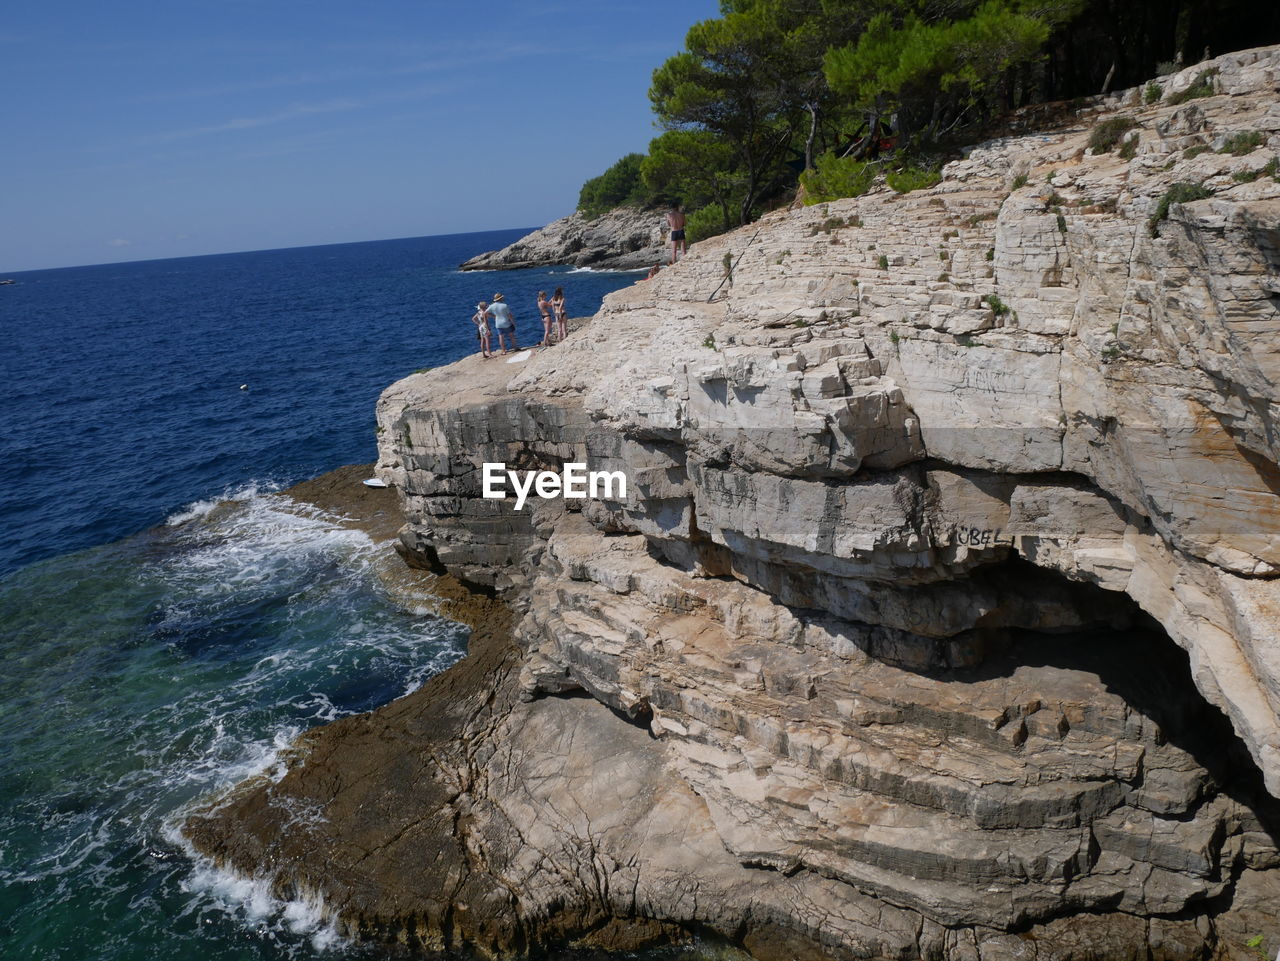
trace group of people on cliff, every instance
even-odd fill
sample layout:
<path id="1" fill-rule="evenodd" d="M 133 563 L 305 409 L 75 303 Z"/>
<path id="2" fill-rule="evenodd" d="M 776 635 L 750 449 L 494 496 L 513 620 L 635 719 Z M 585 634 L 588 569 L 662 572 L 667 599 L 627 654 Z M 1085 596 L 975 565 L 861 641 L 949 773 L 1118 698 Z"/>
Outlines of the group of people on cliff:
<path id="1" fill-rule="evenodd" d="M 482 357 L 488 359 L 497 353 L 504 355 L 510 350 L 514 351 L 518 349 L 515 317 L 503 294 L 496 292 L 490 302 L 481 301 L 477 305 L 471 321 L 475 324 Z M 536 305 L 541 317 L 543 328 L 543 338 L 537 347 L 548 347 L 567 338 L 567 311 L 563 288 L 557 287 L 549 300 L 545 291 L 538 291 Z M 497 337 L 499 350 L 495 352 L 492 347 L 492 338 L 495 332 Z M 490 317 L 493 321 L 493 332 L 489 326 Z"/>

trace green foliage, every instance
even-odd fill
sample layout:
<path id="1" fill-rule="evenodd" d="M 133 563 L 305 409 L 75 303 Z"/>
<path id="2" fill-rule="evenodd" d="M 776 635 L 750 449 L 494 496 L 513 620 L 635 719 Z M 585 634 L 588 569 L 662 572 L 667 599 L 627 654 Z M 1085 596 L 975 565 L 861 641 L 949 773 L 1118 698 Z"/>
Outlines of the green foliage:
<path id="1" fill-rule="evenodd" d="M 686 238 L 688 243 L 693 243 L 725 232 L 734 225 L 726 222 L 721 209 L 713 205 L 708 205 L 686 216 Z"/>
<path id="2" fill-rule="evenodd" d="M 723 225 L 717 233 L 734 224 L 732 213 L 736 206 L 738 191 L 732 171 L 733 148 L 706 130 L 668 130 L 650 142 L 648 154 L 641 164 L 642 180 L 649 195 L 664 203 L 681 202 L 687 210 L 697 210 L 713 203 L 721 210 Z"/>
<path id="3" fill-rule="evenodd" d="M 1220 72 L 1216 66 L 1200 72 L 1190 86 L 1170 96 L 1166 102 L 1172 105 L 1180 105 L 1192 100 L 1215 95 L 1216 91 L 1213 78 Z"/>
<path id="4" fill-rule="evenodd" d="M 1218 152 L 1238 156 L 1244 156 L 1266 143 L 1268 137 L 1260 131 L 1249 131 L 1234 134 L 1228 138 Z"/>
<path id="5" fill-rule="evenodd" d="M 878 259 L 878 265 L 880 270 L 888 270 L 889 266 L 887 255 L 881 254 Z"/>
<path id="6" fill-rule="evenodd" d="M 815 169 L 803 172 L 800 181 L 805 190 L 805 204 L 811 205 L 847 197 L 856 197 L 866 192 L 875 180 L 877 165 L 850 158 L 840 158 L 831 153 L 826 153 L 817 159 Z"/>
<path id="7" fill-rule="evenodd" d="M 1004 304 L 1000 298 L 994 294 L 989 294 L 984 299 L 996 317 L 1001 317 L 1010 313 L 1011 309 L 1008 305 Z"/>
<path id="8" fill-rule="evenodd" d="M 1159 103 L 1163 96 L 1163 87 L 1159 84 L 1153 81 L 1145 85 L 1143 93 L 1143 102 L 1148 105 Z"/>
<path id="9" fill-rule="evenodd" d="M 708 334 L 703 343 L 704 347 L 714 350 L 718 349 L 713 334 Z"/>
<path id="10" fill-rule="evenodd" d="M 886 174 L 886 180 L 890 187 L 901 194 L 934 186 L 942 180 L 939 170 L 910 167 L 906 167 L 900 170 L 891 171 Z"/>
<path id="11" fill-rule="evenodd" d="M 995 248 L 993 247 L 987 249 L 986 256 L 986 260 L 990 262 L 990 261 L 994 261 L 995 255 Z"/>
<path id="12" fill-rule="evenodd" d="M 1058 213 L 1056 218 L 1058 230 L 1062 233 L 1067 233 L 1068 227 L 1064 214 Z"/>
<path id="13" fill-rule="evenodd" d="M 1124 134 L 1135 127 L 1137 123 L 1130 117 L 1119 116 L 1108 118 L 1100 122 L 1094 127 L 1087 146 L 1095 154 L 1107 153 L 1114 148 Z"/>
<path id="14" fill-rule="evenodd" d="M 581 189 L 577 209 L 587 217 L 597 217 L 618 206 L 627 205 L 643 205 L 648 196 L 642 179 L 641 172 L 644 154 L 632 153 L 621 158 L 601 175 L 585 182 Z"/>
<path id="15" fill-rule="evenodd" d="M 686 35 L 685 49 L 662 64 L 653 74 L 649 97 L 660 125 L 669 131 L 697 131 L 708 135 L 728 151 L 712 169 L 733 187 L 734 221 L 746 224 L 759 201 L 795 177 L 785 164 L 787 151 L 805 120 L 818 110 L 820 98 L 814 82 L 819 77 L 826 22 L 821 16 L 822 5 L 811 0 L 735 0 L 721 4 L 723 16 L 695 24 Z"/>
<path id="16" fill-rule="evenodd" d="M 1026 186 L 1028 182 L 1029 178 L 1028 174 L 1024 173 L 1016 176 L 1012 183 L 1012 190 L 1016 191 Z"/>
<path id="17" fill-rule="evenodd" d="M 1212 151 L 1212 148 L 1208 145 L 1198 145 L 1187 148 L 1183 153 L 1183 159 L 1190 160 L 1204 153 Z"/>
<path id="18" fill-rule="evenodd" d="M 1127 161 L 1133 159 L 1136 155 L 1139 142 L 1139 137 L 1135 135 L 1127 138 L 1122 142 L 1118 151 L 1118 156 L 1122 159 Z"/>
<path id="19" fill-rule="evenodd" d="M 1187 203 L 1213 196 L 1212 192 L 1199 183 L 1178 182 L 1171 186 L 1159 200 L 1156 209 L 1147 222 L 1151 237 L 1157 237 L 1160 223 L 1167 219 L 1171 205 L 1175 203 Z"/>
<path id="20" fill-rule="evenodd" d="M 994 95 L 1011 70 L 1034 61 L 1055 27 L 1083 9 L 1083 0 L 1033 3 L 1022 0 L 987 0 L 974 4 L 944 4 L 910 0 L 866 5 L 881 8 L 854 42 L 827 51 L 824 70 L 829 85 L 859 109 L 899 113 L 899 123 L 910 133 L 919 132 L 926 141 L 936 139 L 945 125 L 976 106 L 992 112 L 1000 107 Z"/>

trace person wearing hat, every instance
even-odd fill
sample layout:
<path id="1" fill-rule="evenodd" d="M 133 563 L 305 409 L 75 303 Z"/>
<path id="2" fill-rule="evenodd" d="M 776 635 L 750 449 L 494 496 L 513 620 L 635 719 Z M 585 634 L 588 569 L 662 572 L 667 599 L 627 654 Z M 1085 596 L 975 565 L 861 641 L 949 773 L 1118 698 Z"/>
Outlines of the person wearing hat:
<path id="1" fill-rule="evenodd" d="M 510 307 L 505 304 L 503 294 L 495 293 L 486 313 L 494 318 L 494 326 L 498 337 L 501 354 L 505 355 L 507 351 L 505 337 L 509 334 L 511 343 L 509 348 L 514 351 L 518 349 L 516 341 L 516 326 Z"/>
<path id="2" fill-rule="evenodd" d="M 477 335 L 480 342 L 482 357 L 487 359 L 492 356 L 490 345 L 490 330 L 488 324 L 487 302 L 481 301 L 476 306 L 476 312 L 471 319 L 476 326 Z"/>

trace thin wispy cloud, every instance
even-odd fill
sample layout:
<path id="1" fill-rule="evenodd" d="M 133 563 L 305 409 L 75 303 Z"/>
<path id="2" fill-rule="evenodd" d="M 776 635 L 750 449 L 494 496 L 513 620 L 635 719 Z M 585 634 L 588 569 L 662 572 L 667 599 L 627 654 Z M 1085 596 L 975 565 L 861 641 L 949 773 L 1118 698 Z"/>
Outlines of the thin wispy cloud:
<path id="1" fill-rule="evenodd" d="M 147 142 L 167 142 L 268 126 L 312 116 L 357 110 L 365 106 L 365 102 L 355 98 L 339 98 L 323 102 L 295 104 L 272 113 L 234 118 L 225 122 L 156 134 L 143 138 Z"/>
<path id="2" fill-rule="evenodd" d="M 352 112 L 377 106 L 429 99 L 448 92 L 453 88 L 450 84 L 435 84 L 388 91 L 367 97 L 342 97 L 323 101 L 293 104 L 272 112 L 249 116 L 235 117 L 224 122 L 147 135 L 137 142 L 145 144 L 159 144 L 271 126 L 322 115 Z"/>

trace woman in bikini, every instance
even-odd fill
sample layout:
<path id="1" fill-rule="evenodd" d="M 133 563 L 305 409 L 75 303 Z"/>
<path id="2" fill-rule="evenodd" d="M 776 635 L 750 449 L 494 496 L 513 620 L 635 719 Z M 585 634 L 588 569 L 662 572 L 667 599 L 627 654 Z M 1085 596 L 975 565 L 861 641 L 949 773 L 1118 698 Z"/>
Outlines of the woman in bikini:
<path id="1" fill-rule="evenodd" d="M 544 329 L 544 336 L 542 342 L 538 345 L 542 347 L 550 346 L 552 342 L 552 321 L 551 306 L 546 297 L 545 291 L 539 291 L 537 297 L 537 306 L 541 316 Z"/>
<path id="2" fill-rule="evenodd" d="M 554 312 L 558 339 L 562 341 L 567 337 L 567 313 L 564 294 L 562 287 L 557 287 L 550 302 Z"/>

